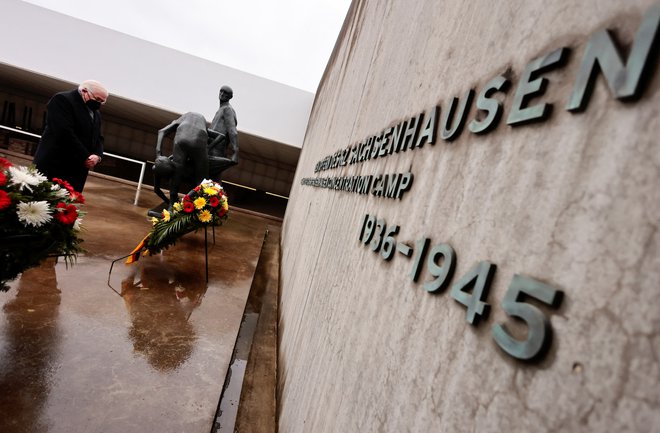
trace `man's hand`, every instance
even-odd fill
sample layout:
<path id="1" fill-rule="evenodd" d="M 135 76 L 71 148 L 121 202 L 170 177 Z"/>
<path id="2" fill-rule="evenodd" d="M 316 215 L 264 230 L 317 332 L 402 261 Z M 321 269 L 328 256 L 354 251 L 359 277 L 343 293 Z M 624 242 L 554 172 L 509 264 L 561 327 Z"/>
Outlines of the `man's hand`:
<path id="1" fill-rule="evenodd" d="M 85 166 L 87 169 L 91 169 L 100 162 L 101 158 L 97 155 L 93 154 L 89 156 L 85 162 Z"/>

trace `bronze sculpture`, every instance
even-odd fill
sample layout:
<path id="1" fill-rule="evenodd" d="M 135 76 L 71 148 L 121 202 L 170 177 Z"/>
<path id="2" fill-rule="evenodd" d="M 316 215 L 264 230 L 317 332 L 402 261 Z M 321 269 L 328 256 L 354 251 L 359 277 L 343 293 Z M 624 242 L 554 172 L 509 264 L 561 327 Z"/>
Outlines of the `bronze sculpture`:
<path id="1" fill-rule="evenodd" d="M 159 131 L 156 147 L 155 181 L 154 190 L 170 206 L 178 200 L 179 189 L 185 177 L 189 177 L 193 184 L 199 184 L 208 174 L 209 163 L 207 149 L 209 134 L 206 127 L 206 120 L 200 113 L 189 112 L 184 114 Z M 164 160 L 161 152 L 163 139 L 174 130 L 175 134 L 173 141 L 173 154 Z M 160 189 L 160 179 L 166 175 L 170 175 L 170 198 L 166 198 Z"/>
<path id="2" fill-rule="evenodd" d="M 229 101 L 233 96 L 233 90 L 228 86 L 222 86 L 219 93 L 220 104 L 209 129 L 202 114 L 191 112 L 186 113 L 159 131 L 156 147 L 156 160 L 154 166 L 154 192 L 163 200 L 162 204 L 149 211 L 149 215 L 159 217 L 164 207 L 171 207 L 178 199 L 179 189 L 184 182 L 189 182 L 197 186 L 205 177 L 220 182 L 223 171 L 238 163 L 238 139 L 236 114 Z M 173 154 L 168 157 L 161 154 L 163 139 L 174 131 Z M 161 189 L 162 181 L 170 178 L 169 193 L 169 199 Z"/>
<path id="3" fill-rule="evenodd" d="M 219 181 L 222 173 L 226 169 L 238 164 L 238 145 L 237 122 L 236 114 L 229 101 L 233 96 L 233 90 L 228 86 L 225 85 L 220 88 L 219 95 L 220 105 L 210 125 L 209 132 L 217 133 L 217 137 L 211 140 L 208 147 L 210 178 Z M 228 158 L 228 150 L 231 156 Z"/>

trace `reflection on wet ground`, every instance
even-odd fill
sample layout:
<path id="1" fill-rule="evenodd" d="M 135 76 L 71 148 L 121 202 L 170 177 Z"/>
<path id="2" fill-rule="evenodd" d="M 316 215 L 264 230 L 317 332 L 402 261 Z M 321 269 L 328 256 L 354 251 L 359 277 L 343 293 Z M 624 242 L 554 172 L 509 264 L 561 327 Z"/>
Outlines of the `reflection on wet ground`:
<path id="1" fill-rule="evenodd" d="M 57 351 L 60 337 L 57 327 L 60 299 L 55 270 L 54 261 L 50 260 L 39 270 L 30 270 L 24 273 L 16 288 L 15 297 L 1 307 L 6 321 L 6 325 L 2 341 L 2 367 L 0 371 L 0 407 L 13 411 L 14 416 L 5 416 L 4 409 L 0 420 L 0 432 L 23 431 L 23 426 L 32 426 L 33 431 L 47 431 L 40 418 L 41 410 L 46 402 L 49 390 L 50 376 Z"/>
<path id="2" fill-rule="evenodd" d="M 129 252 L 150 228 L 145 212 L 157 203 L 147 190 L 139 206 L 132 206 L 134 191 L 130 186 L 91 177 L 86 187 L 87 211 L 84 236 L 87 251 L 71 269 L 61 261 L 49 260 L 10 283 L 10 291 L 0 294 L 0 432 L 165 432 L 208 433 L 211 429 L 267 225 L 273 221 L 235 211 L 226 225 L 216 229 L 216 245 L 209 245 L 209 280 L 206 284 L 204 252 L 204 233 L 190 234 L 161 255 L 143 258 L 134 265 L 116 264 L 109 276 L 111 261 Z"/>
<path id="3" fill-rule="evenodd" d="M 201 300 L 206 290 L 205 274 L 199 272 L 199 266 L 184 269 L 162 266 L 161 262 L 145 261 L 138 274 L 132 273 L 121 281 L 121 294 L 131 319 L 131 325 L 128 334 L 136 353 L 142 354 L 154 368 L 165 371 L 172 370 L 180 366 L 190 357 L 196 337 L 194 328 L 188 319 Z"/>

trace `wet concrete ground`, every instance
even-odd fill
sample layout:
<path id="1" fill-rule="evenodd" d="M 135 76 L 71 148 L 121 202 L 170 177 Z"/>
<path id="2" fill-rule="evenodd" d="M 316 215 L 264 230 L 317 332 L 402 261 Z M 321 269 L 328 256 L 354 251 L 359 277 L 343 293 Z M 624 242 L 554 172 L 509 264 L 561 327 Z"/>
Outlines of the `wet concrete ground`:
<path id="1" fill-rule="evenodd" d="M 143 191 L 139 206 L 133 206 L 134 189 L 121 183 L 90 177 L 85 190 L 87 214 L 83 223 L 86 253 L 69 269 L 61 259 L 56 265 L 52 260 L 26 272 L 10 284 L 10 291 L 0 294 L 0 432 L 104 433 L 125 432 L 209 432 L 212 427 L 219 399 L 267 227 L 273 221 L 233 210 L 226 225 L 215 229 L 216 245 L 209 244 L 209 282 L 205 282 L 204 233 L 190 234 L 160 256 L 142 258 L 134 265 L 115 264 L 108 280 L 111 261 L 130 252 L 152 226 L 146 217 L 146 210 L 159 202 L 151 191 Z"/>

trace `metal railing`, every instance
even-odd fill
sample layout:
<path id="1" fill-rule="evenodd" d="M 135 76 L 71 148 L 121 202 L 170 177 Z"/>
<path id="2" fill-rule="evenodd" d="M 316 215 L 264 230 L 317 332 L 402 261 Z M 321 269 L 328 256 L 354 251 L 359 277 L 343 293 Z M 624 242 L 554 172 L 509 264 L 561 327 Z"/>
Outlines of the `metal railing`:
<path id="1" fill-rule="evenodd" d="M 114 154 L 108 152 L 104 152 L 104 157 L 110 157 L 142 165 L 141 168 L 134 201 L 134 205 L 137 205 L 139 198 L 143 182 L 145 172 L 146 168 L 146 162 L 137 160 Z M 40 139 L 42 137 L 36 134 L 21 130 L 22 129 L 13 128 L 2 125 L 0 125 L 0 129 L 2 129 L 36 138 Z"/>

